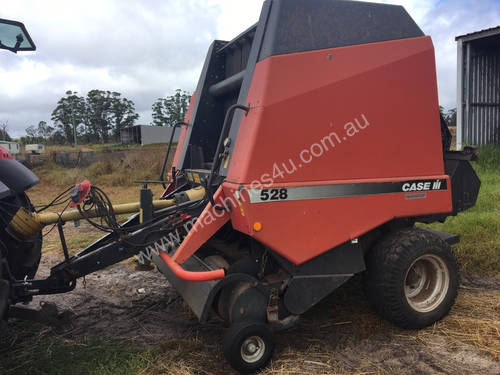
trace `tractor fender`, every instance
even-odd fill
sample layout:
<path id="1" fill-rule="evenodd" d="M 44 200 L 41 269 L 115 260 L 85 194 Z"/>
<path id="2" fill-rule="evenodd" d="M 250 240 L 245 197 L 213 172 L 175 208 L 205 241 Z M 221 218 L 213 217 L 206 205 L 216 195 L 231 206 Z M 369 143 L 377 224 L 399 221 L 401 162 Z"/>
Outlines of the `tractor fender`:
<path id="1" fill-rule="evenodd" d="M 0 199 L 2 199 L 12 195 L 16 195 L 24 193 L 25 191 L 39 183 L 39 178 L 28 168 L 16 160 L 6 159 L 0 159 Z"/>

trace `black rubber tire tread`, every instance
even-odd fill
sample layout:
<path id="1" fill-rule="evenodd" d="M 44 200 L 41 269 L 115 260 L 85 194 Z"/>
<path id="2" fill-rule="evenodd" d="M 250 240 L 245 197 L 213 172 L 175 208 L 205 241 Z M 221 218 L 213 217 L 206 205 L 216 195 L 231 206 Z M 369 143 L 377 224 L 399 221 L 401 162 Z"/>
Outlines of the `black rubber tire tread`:
<path id="1" fill-rule="evenodd" d="M 379 315 L 402 328 L 413 329 L 421 329 L 434 323 L 447 315 L 454 303 L 457 295 L 459 282 L 459 274 L 456 256 L 448 244 L 435 235 L 418 228 L 407 228 L 387 234 L 383 239 L 379 241 L 366 256 L 366 269 L 363 279 L 365 293 L 373 308 Z M 408 304 L 404 291 L 404 284 L 407 271 L 414 260 L 426 254 L 433 254 L 439 256 L 447 265 L 450 279 L 447 293 L 441 304 L 431 311 L 424 313 L 416 311 Z"/>
<path id="2" fill-rule="evenodd" d="M 3 265 L 5 260 L 0 254 L 0 321 L 7 319 L 7 313 L 9 305 L 10 289 L 10 285 L 9 281 L 4 274 Z"/>
<path id="3" fill-rule="evenodd" d="M 267 366 L 274 353 L 274 341 L 272 332 L 267 324 L 256 322 L 240 322 L 230 326 L 226 332 L 223 339 L 223 349 L 224 355 L 228 363 L 238 372 L 244 374 L 248 374 L 256 372 Z M 241 356 L 241 346 L 244 340 L 252 336 L 259 336 L 264 340 L 266 347 L 265 352 L 261 359 L 254 363 L 247 363 Z"/>
<path id="4" fill-rule="evenodd" d="M 9 250 L 7 257 L 9 264 L 10 270 L 14 278 L 21 280 L 25 277 L 34 278 L 40 262 L 41 256 L 42 240 L 42 236 L 41 232 L 35 235 L 27 241 L 22 243 L 14 239 L 8 234 L 5 231 L 5 224 L 3 220 L 0 229 L 0 239 Z M 13 208 L 14 206 L 24 207 L 33 211 L 33 207 L 28 197 L 24 194 L 20 194 L 10 199 L 8 209 L 13 211 L 10 213 L 14 215 L 17 210 Z"/>

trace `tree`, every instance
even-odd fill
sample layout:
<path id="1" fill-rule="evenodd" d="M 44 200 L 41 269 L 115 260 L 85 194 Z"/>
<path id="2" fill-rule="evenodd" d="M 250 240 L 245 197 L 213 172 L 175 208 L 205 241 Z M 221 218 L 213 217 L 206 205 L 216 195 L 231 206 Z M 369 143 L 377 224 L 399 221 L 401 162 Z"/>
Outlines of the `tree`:
<path id="1" fill-rule="evenodd" d="M 8 120 L 1 123 L 0 124 L 0 136 L 1 140 L 6 141 L 11 141 L 11 138 L 8 133 Z"/>
<path id="2" fill-rule="evenodd" d="M 40 143 L 45 142 L 49 139 L 54 131 L 54 128 L 49 125 L 44 121 L 40 121 L 38 125 L 37 132 L 37 136 L 38 138 Z"/>
<path id="3" fill-rule="evenodd" d="M 122 128 L 133 126 L 135 122 L 139 116 L 135 111 L 134 102 L 125 98 L 120 98 L 120 93 L 112 92 L 112 103 L 111 110 L 113 117 L 113 134 L 115 139 L 119 139 Z"/>
<path id="4" fill-rule="evenodd" d="M 51 138 L 54 133 L 54 128 L 48 124 L 44 121 L 39 121 L 37 128 L 33 125 L 26 128 L 26 137 L 21 137 L 21 141 L 23 144 L 36 143 L 45 143 L 49 142 Z"/>
<path id="5" fill-rule="evenodd" d="M 83 97 L 80 97 L 71 91 L 66 91 L 66 97 L 61 98 L 58 102 L 56 107 L 52 113 L 51 119 L 64 136 L 67 142 L 71 144 L 74 140 L 73 127 L 74 123 L 78 134 L 78 127 L 83 123 L 85 115 L 85 101 Z"/>
<path id="6" fill-rule="evenodd" d="M 112 95 L 110 91 L 95 90 L 91 90 L 87 95 L 86 101 L 87 105 L 86 109 L 89 122 L 92 133 L 103 143 L 107 143 L 109 138 L 109 131 L 111 127 L 112 117 L 111 119 L 112 110 L 111 112 L 112 104 Z"/>
<path id="7" fill-rule="evenodd" d="M 446 118 L 445 109 L 444 107 L 440 105 L 439 107 L 440 115 L 444 118 Z"/>
<path id="8" fill-rule="evenodd" d="M 61 131 L 55 131 L 50 137 L 48 140 L 48 143 L 53 144 L 63 144 L 65 140 L 65 136 L 63 135 Z"/>
<path id="9" fill-rule="evenodd" d="M 152 108 L 153 125 L 160 126 L 172 126 L 181 121 L 183 121 L 187 111 L 191 97 L 191 95 L 187 92 L 177 89 L 174 95 L 163 98 L 159 98 L 153 103 Z"/>
<path id="10" fill-rule="evenodd" d="M 87 115 L 86 120 L 91 131 L 102 143 L 108 143 L 110 135 L 114 135 L 115 139 L 119 138 L 121 130 L 125 127 L 133 125 L 139 116 L 135 111 L 135 107 L 134 102 L 126 98 L 122 98 L 120 93 L 100 90 L 93 90 L 88 93 L 86 100 L 86 111 Z"/>
<path id="11" fill-rule="evenodd" d="M 454 127 L 457 123 L 457 110 L 458 109 L 454 108 L 450 110 L 449 110 L 446 115 L 446 119 L 448 126 Z"/>
<path id="12" fill-rule="evenodd" d="M 27 133 L 26 139 L 26 143 L 32 143 L 36 142 L 37 134 L 37 129 L 35 128 L 36 127 L 32 125 L 26 128 L 26 135 Z"/>
<path id="13" fill-rule="evenodd" d="M 118 139 L 122 128 L 133 125 L 139 116 L 135 111 L 135 107 L 134 102 L 126 98 L 121 97 L 121 93 L 94 89 L 88 92 L 86 98 L 80 97 L 70 91 L 66 92 L 66 96 L 60 99 L 56 108 L 52 114 L 52 118 L 58 130 L 54 133 L 55 128 L 51 128 L 51 140 L 54 141 L 60 140 L 61 135 L 69 143 L 73 143 L 73 119 L 76 125 L 77 136 L 86 143 L 91 142 L 100 142 L 104 143 L 108 142 L 111 135 Z M 48 131 L 49 129 L 41 128 L 40 130 Z"/>

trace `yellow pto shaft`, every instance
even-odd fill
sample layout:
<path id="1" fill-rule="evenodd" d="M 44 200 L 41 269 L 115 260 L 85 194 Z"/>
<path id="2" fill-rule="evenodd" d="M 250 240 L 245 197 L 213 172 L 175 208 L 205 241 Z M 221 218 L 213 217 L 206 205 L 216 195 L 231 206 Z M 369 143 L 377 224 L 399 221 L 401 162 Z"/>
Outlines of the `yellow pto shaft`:
<path id="1" fill-rule="evenodd" d="M 91 218 L 100 217 L 95 208 L 85 212 L 85 216 L 77 210 L 73 210 L 61 213 L 36 213 L 30 212 L 24 208 L 20 208 L 7 227 L 6 230 L 11 236 L 19 240 L 28 238 L 38 233 L 45 226 L 55 224 L 60 221 L 65 222 L 78 220 L 86 218 Z M 113 205 L 113 210 L 116 215 L 135 213 L 140 211 L 140 202 L 135 202 L 125 204 Z M 200 186 L 184 192 L 191 202 L 205 197 L 205 189 Z M 157 210 L 174 206 L 178 203 L 175 198 L 166 200 L 153 200 L 153 209 Z"/>

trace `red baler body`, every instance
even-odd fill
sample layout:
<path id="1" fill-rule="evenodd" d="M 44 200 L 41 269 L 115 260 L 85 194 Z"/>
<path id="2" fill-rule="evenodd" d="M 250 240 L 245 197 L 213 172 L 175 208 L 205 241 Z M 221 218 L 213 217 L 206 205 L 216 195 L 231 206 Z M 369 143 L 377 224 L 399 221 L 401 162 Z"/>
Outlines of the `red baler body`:
<path id="1" fill-rule="evenodd" d="M 222 186 L 225 197 L 231 199 L 233 207 L 230 217 L 233 228 L 251 236 L 295 264 L 301 264 L 347 241 L 356 239 L 367 232 L 395 218 L 414 217 L 452 212 L 451 184 L 444 170 L 436 80 L 434 50 L 430 36 L 267 57 L 256 65 L 247 100 L 250 110 L 242 120 L 232 157 L 228 160 L 228 174 Z M 279 189 L 285 188 L 405 182 L 442 179 L 447 187 L 443 190 L 418 191 L 395 191 L 384 193 L 367 193 L 328 198 L 315 196 L 312 188 L 311 197 L 293 201 L 281 200 L 251 203 L 248 191 L 254 188 Z M 182 245 L 177 259 L 186 257 L 182 253 L 190 254 L 195 248 Z M 255 222 L 262 223 L 262 230 L 257 232 L 252 228 Z M 179 146 L 183 145 L 186 131 L 182 130 Z M 178 147 L 174 162 L 178 162 L 182 148 Z M 190 121 L 192 105 L 185 121 Z"/>

